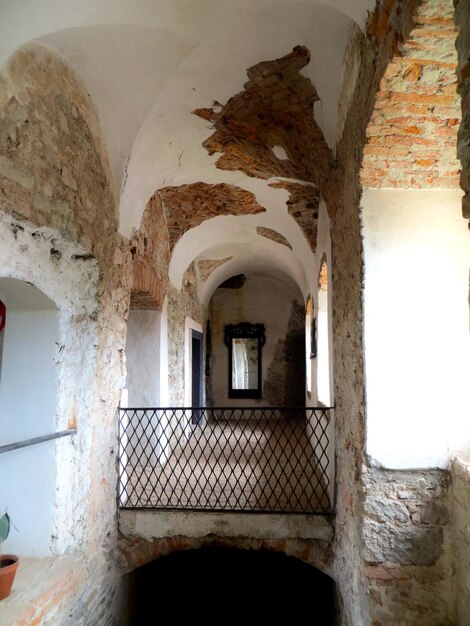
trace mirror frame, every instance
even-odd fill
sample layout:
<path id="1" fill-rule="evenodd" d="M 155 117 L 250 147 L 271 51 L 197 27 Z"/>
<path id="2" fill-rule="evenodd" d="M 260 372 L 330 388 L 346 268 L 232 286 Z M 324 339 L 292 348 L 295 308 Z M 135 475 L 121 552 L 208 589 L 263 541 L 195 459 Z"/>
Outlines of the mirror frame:
<path id="1" fill-rule="evenodd" d="M 262 396 L 262 376 L 261 349 L 265 343 L 265 328 L 263 324 L 253 324 L 246 322 L 224 325 L 224 344 L 229 348 L 228 367 L 228 398 L 249 398 L 260 399 Z M 234 389 L 232 385 L 233 339 L 237 338 L 258 339 L 258 383 L 256 389 Z"/>

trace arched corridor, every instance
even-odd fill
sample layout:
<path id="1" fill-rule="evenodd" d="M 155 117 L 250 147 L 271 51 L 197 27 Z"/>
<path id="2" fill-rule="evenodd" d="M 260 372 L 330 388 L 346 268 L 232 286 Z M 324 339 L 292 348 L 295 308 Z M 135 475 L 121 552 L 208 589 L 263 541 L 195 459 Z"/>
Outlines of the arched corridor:
<path id="1" fill-rule="evenodd" d="M 5 0 L 0 3 L 0 473 L 0 517 L 7 508 L 15 525 L 4 546 L 21 557 L 13 592 L 0 606 L 4 626 L 117 626 L 126 609 L 125 576 L 136 567 L 154 571 L 163 594 L 181 609 L 204 604 L 210 584 L 225 599 L 224 579 L 235 592 L 265 594 L 269 616 L 288 609 L 296 619 L 315 620 L 316 591 L 335 583 L 337 622 L 343 626 L 466 626 L 470 621 L 470 454 L 469 335 L 470 101 L 470 2 L 463 0 L 95 0 Z M 12 293 L 41 291 L 35 313 Z M 224 615 L 243 609 L 245 603 L 223 600 Z M 161 597 L 141 578 L 159 616 Z M 332 576 L 323 585 L 322 576 L 301 562 L 315 564 Z M 225 548 L 190 551 L 219 540 Z M 266 548 L 267 552 L 232 552 L 229 548 Z M 269 553 L 276 550 L 297 556 L 297 562 Z M 302 568 L 298 603 L 293 580 Z M 53 443 L 35 440 L 41 435 L 61 436 Z M 167 563 L 174 576 L 159 571 Z"/>

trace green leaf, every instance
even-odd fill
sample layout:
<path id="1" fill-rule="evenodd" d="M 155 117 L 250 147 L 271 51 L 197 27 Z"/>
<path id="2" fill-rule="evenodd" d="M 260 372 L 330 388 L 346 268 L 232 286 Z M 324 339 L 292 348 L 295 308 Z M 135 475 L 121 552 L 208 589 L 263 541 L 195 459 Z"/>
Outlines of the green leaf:
<path id="1" fill-rule="evenodd" d="M 10 518 L 7 512 L 1 517 L 0 518 L 0 541 L 2 541 L 6 540 L 9 534 L 10 528 Z"/>

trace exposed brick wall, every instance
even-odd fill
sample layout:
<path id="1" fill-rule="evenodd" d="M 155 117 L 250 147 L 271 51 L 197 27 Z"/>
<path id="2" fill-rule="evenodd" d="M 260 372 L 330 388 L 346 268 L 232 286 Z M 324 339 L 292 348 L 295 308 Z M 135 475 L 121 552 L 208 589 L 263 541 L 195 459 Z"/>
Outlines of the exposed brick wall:
<path id="1" fill-rule="evenodd" d="M 458 55 L 458 88 L 461 98 L 462 118 L 462 122 L 459 129 L 458 146 L 458 156 L 461 162 L 462 171 L 461 178 L 461 186 L 465 193 L 462 202 L 462 208 L 464 217 L 470 220 L 470 7 L 469 3 L 464 0 L 455 0 L 455 18 L 459 33 L 456 44 Z"/>
<path id="2" fill-rule="evenodd" d="M 240 170 L 249 176 L 267 179 L 275 176 L 300 180 L 311 185 L 281 182 L 270 185 L 287 189 L 290 195 L 288 205 L 289 211 L 304 230 L 306 238 L 315 250 L 319 191 L 325 184 L 332 166 L 331 153 L 314 118 L 314 104 L 318 97 L 315 86 L 299 71 L 310 62 L 310 53 L 305 46 L 296 46 L 291 53 L 279 59 L 261 62 L 247 70 L 248 80 L 244 87 L 244 91 L 234 96 L 223 106 L 216 103 L 212 109 L 198 109 L 194 113 L 213 123 L 215 131 L 203 144 L 209 154 L 222 153 L 215 164 L 219 169 Z M 286 159 L 278 158 L 272 150 L 276 146 L 281 147 L 287 155 Z"/>
<path id="3" fill-rule="evenodd" d="M 147 202 L 139 230 L 133 234 L 129 248 L 133 261 L 133 274 L 131 298 L 131 308 L 138 309 L 161 309 L 164 298 L 168 290 L 168 270 L 170 257 L 169 240 L 167 225 L 160 198 L 157 193 Z"/>
<path id="4" fill-rule="evenodd" d="M 158 558 L 176 551 L 198 549 L 204 546 L 233 547 L 238 549 L 265 550 L 281 552 L 299 559 L 316 567 L 330 576 L 332 559 L 331 547 L 329 542 L 315 539 L 262 539 L 243 537 L 234 538 L 212 535 L 201 538 L 193 538 L 184 536 L 170 537 L 162 539 L 156 539 L 152 542 L 139 538 L 129 539 L 121 535 L 117 544 L 115 559 L 123 574 L 131 572 L 137 568 Z"/>
<path id="5" fill-rule="evenodd" d="M 435 187 L 454 188 L 459 184 L 460 165 L 456 157 L 457 132 L 460 120 L 460 104 L 456 89 L 456 73 L 457 57 L 455 47 L 456 30 L 453 18 L 453 6 L 449 0 L 423 0 L 414 15 L 414 26 L 406 40 L 397 50 L 382 79 L 370 123 L 367 129 L 367 143 L 365 147 L 361 178 L 363 187 L 388 187 L 421 188 Z"/>
<path id="6" fill-rule="evenodd" d="M 199 278 L 202 283 L 206 282 L 209 277 L 216 268 L 228 261 L 233 257 L 226 257 L 228 258 L 214 260 L 204 259 L 197 261 L 197 269 Z"/>
<path id="7" fill-rule="evenodd" d="M 186 231 L 199 225 L 209 218 L 224 215 L 236 215 L 257 214 L 266 210 L 258 204 L 253 194 L 236 186 L 223 183 L 212 185 L 205 183 L 200 182 L 192 184 L 161 188 L 157 192 L 160 197 L 165 213 L 169 237 L 170 252 Z"/>
<path id="8" fill-rule="evenodd" d="M 281 234 L 275 230 L 269 228 L 261 227 L 257 227 L 256 230 L 258 235 L 265 237 L 283 245 L 291 249 L 292 251 L 292 247 L 287 239 Z"/>
<path id="9" fill-rule="evenodd" d="M 289 198 L 287 202 L 288 213 L 294 218 L 301 228 L 313 252 L 315 252 L 317 243 L 317 226 L 319 209 L 320 195 L 319 189 L 315 185 L 295 183 L 290 181 L 280 181 L 271 183 L 270 187 L 286 189 L 289 193 Z"/>

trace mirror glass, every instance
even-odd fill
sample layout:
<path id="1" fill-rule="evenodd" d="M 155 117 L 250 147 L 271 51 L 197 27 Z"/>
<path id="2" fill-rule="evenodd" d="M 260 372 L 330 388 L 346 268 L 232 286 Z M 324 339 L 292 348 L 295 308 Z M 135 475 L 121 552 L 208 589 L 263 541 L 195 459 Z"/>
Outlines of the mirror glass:
<path id="1" fill-rule="evenodd" d="M 239 390 L 254 390 L 258 389 L 258 338 L 232 338 L 232 389 Z"/>
<path id="2" fill-rule="evenodd" d="M 229 324 L 224 326 L 224 342 L 228 349 L 228 398 L 262 398 L 261 365 L 261 349 L 265 342 L 265 328 L 263 324 L 253 324 L 246 322 L 241 322 L 237 324 Z"/>

